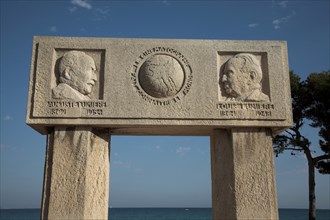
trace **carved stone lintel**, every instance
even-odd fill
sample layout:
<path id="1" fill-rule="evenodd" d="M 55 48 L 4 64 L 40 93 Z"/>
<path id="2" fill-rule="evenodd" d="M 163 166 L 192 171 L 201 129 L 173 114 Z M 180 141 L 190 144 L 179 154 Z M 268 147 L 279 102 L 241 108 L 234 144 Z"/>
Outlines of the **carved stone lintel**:
<path id="1" fill-rule="evenodd" d="M 230 219 L 234 220 L 243 219 L 278 219 L 278 213 L 275 178 L 274 171 L 273 148 L 272 141 L 269 129 L 259 128 L 254 128 L 246 129 L 242 128 L 240 129 L 224 129 L 214 130 L 211 137 L 211 153 L 212 175 L 212 197 L 213 219 Z"/>
<path id="2" fill-rule="evenodd" d="M 283 41 L 180 40 L 176 39 L 145 39 L 50 37 L 34 37 L 31 67 L 27 118 L 26 122 L 42 134 L 48 134 L 48 127 L 57 125 L 72 126 L 110 127 L 114 135 L 138 135 L 142 134 L 161 135 L 209 135 L 213 129 L 240 127 L 264 127 L 271 128 L 273 132 L 281 132 L 292 125 L 292 118 L 289 76 L 287 60 L 287 43 Z"/>
<path id="3" fill-rule="evenodd" d="M 55 127 L 54 131 L 48 135 L 46 156 L 42 204 L 41 213 L 41 219 L 108 219 L 108 214 L 109 176 L 110 163 L 109 158 L 109 141 L 110 139 L 108 130 L 98 130 L 86 127 Z"/>

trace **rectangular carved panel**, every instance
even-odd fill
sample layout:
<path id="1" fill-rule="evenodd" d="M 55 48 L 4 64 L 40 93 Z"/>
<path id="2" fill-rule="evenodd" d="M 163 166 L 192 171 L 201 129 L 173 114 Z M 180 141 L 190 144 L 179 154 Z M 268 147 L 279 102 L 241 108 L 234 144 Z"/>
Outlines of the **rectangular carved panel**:
<path id="1" fill-rule="evenodd" d="M 238 41 L 204 40 L 124 39 L 96 38 L 34 37 L 31 67 L 29 96 L 27 116 L 27 123 L 41 133 L 47 133 L 47 128 L 58 125 L 89 125 L 95 127 L 108 127 L 116 134 L 161 134 L 208 135 L 213 128 L 239 127 L 268 127 L 277 132 L 291 126 L 292 117 L 286 41 Z"/>

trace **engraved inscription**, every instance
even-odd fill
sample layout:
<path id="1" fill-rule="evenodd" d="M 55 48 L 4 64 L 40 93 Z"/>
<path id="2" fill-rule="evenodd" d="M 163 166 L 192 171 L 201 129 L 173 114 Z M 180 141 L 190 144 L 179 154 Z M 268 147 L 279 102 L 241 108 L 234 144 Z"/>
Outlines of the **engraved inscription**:
<path id="1" fill-rule="evenodd" d="M 149 103 L 156 105 L 165 106 L 179 101 L 186 95 L 187 95 L 192 85 L 193 76 L 192 73 L 192 69 L 187 59 L 179 52 L 173 48 L 165 47 L 154 47 L 143 52 L 134 63 L 131 74 L 132 83 L 140 97 Z"/>
<path id="2" fill-rule="evenodd" d="M 79 112 L 81 117 L 88 116 L 102 116 L 104 112 L 103 109 L 107 107 L 107 103 L 104 101 L 48 101 L 47 104 L 48 111 L 48 115 L 53 116 L 63 117 L 68 116 L 72 113 Z"/>
<path id="3" fill-rule="evenodd" d="M 222 73 L 222 77 L 220 77 L 220 84 L 225 92 L 226 101 L 237 101 L 260 102 L 270 102 L 269 96 L 265 94 L 261 91 L 262 71 L 260 63 L 257 58 L 253 55 L 248 53 L 240 53 L 231 58 L 224 64 L 224 68 Z"/>
<path id="4" fill-rule="evenodd" d="M 48 101 L 47 103 L 47 107 L 50 108 L 70 108 L 74 107 L 75 103 L 76 102 L 68 101 Z"/>
<path id="5" fill-rule="evenodd" d="M 268 118 L 272 116 L 272 112 L 276 109 L 275 108 L 274 104 L 268 103 L 244 102 L 238 103 L 230 102 L 227 102 L 223 103 L 219 103 L 217 104 L 217 108 L 219 111 L 219 115 L 222 117 L 234 118 L 253 117 L 264 118 Z"/>
<path id="6" fill-rule="evenodd" d="M 256 111 L 256 115 L 259 116 L 270 117 L 272 115 L 271 112 L 272 111 Z"/>
<path id="7" fill-rule="evenodd" d="M 66 113 L 66 109 L 49 109 L 48 112 L 49 115 L 64 116 L 65 116 L 67 112 Z"/>
<path id="8" fill-rule="evenodd" d="M 99 116 L 103 115 L 103 110 L 101 109 L 87 109 L 87 115 L 94 115 L 92 116 L 99 115 Z"/>
<path id="9" fill-rule="evenodd" d="M 83 52 L 73 50 L 66 53 L 60 58 L 58 72 L 59 70 L 59 83 L 52 91 L 52 97 L 55 99 L 81 100 L 90 100 L 90 96 L 92 89 L 95 85 L 97 81 L 96 70 L 94 59 Z"/>

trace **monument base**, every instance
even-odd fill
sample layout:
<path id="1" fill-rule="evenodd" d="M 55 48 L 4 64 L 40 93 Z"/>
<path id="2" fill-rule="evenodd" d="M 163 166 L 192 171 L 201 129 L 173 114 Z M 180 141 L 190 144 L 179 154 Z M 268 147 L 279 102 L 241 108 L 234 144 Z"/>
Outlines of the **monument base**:
<path id="1" fill-rule="evenodd" d="M 229 219 L 233 220 L 244 219 L 278 219 L 278 211 L 275 182 L 273 147 L 270 129 L 260 128 L 237 128 L 235 129 L 221 129 L 213 131 L 211 137 L 211 155 L 212 177 L 212 197 L 213 219 Z"/>
<path id="2" fill-rule="evenodd" d="M 108 130 L 99 130 L 86 127 L 55 127 L 53 131 L 47 136 L 47 146 L 42 203 L 41 214 L 41 219 L 108 219 L 109 176 L 110 168 L 109 146 L 110 136 Z"/>

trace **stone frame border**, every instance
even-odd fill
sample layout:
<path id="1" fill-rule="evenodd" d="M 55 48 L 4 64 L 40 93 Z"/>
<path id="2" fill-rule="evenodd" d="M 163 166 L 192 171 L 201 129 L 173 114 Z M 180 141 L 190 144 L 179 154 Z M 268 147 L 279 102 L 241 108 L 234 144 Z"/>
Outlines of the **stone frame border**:
<path id="1" fill-rule="evenodd" d="M 214 128 L 225 128 L 246 126 L 255 127 L 268 127 L 277 132 L 281 131 L 290 126 L 292 122 L 291 104 L 287 58 L 287 46 L 285 41 L 233 41 L 211 40 L 184 40 L 140 39 L 83 38 L 49 37 L 34 37 L 31 66 L 29 98 L 26 123 L 45 135 L 49 127 L 60 125 L 91 125 L 102 128 L 111 127 L 114 134 L 138 134 L 138 128 L 142 128 L 149 134 L 208 135 Z M 49 103 L 49 73 L 53 72 L 49 66 L 54 60 L 53 50 L 60 48 L 71 50 L 98 51 L 102 52 L 104 71 L 102 100 L 94 99 L 89 103 L 77 104 L 73 108 L 61 113 L 60 103 Z M 186 83 L 188 91 L 184 97 L 168 105 L 162 105 L 153 99 L 149 102 L 143 101 L 132 84 L 132 72 L 137 58 L 146 51 L 158 47 L 172 48 L 181 53 L 184 58 L 188 63 L 185 70 L 193 73 Z M 242 52 L 262 54 L 267 58 L 269 81 L 269 94 L 272 102 L 266 104 L 262 103 L 252 108 L 256 103 L 245 103 L 250 105 L 249 109 L 257 108 L 246 113 L 241 114 L 230 107 L 226 109 L 221 108 L 230 102 L 219 101 L 219 74 L 221 62 L 221 54 L 233 54 Z M 174 132 L 169 132 L 164 126 L 171 127 Z M 242 103 L 229 103 L 238 106 Z M 51 113 L 48 106 L 52 106 Z"/>

